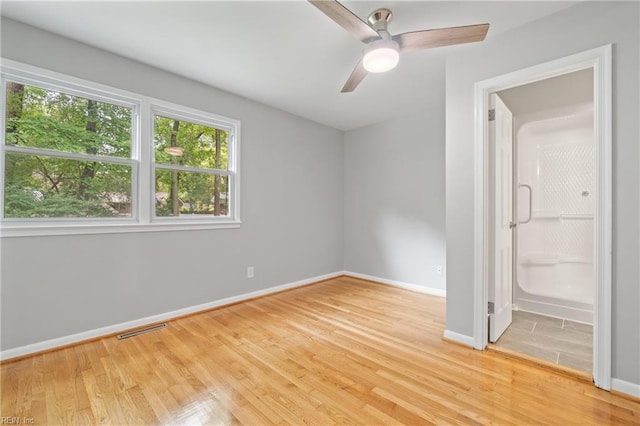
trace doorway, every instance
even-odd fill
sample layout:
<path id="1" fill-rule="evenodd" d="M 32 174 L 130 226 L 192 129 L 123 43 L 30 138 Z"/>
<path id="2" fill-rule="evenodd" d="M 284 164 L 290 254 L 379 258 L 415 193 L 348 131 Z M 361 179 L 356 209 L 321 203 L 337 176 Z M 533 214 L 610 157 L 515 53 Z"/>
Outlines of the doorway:
<path id="1" fill-rule="evenodd" d="M 594 288 L 591 293 L 593 300 L 593 378 L 596 386 L 610 390 L 611 374 L 610 358 L 611 341 L 611 162 L 611 46 L 602 47 L 477 83 L 475 87 L 476 127 L 476 182 L 475 207 L 476 223 L 475 244 L 474 341 L 475 349 L 484 349 L 488 343 L 491 330 L 488 311 L 502 309 L 504 315 L 511 316 L 513 281 L 503 279 L 510 269 L 517 271 L 517 265 L 498 262 L 494 254 L 496 245 L 513 234 L 506 230 L 513 222 L 513 216 L 508 221 L 497 220 L 499 211 L 491 186 L 496 170 L 495 152 L 491 151 L 489 112 L 491 94 L 583 70 L 590 70 L 593 74 L 593 120 L 595 132 L 595 140 L 593 156 L 595 193 L 593 197 L 593 274 Z M 497 281 L 502 287 L 502 294 L 495 295 Z M 504 325 L 507 320 L 494 319 L 495 323 Z M 512 192 L 520 190 L 515 183 Z M 508 297 L 503 296 L 507 292 L 511 292 Z M 510 192 L 505 190 L 505 196 Z"/>
<path id="2" fill-rule="evenodd" d="M 489 340 L 497 348 L 512 351 L 590 375 L 592 371 L 594 275 L 593 254 L 594 226 L 594 161 L 593 67 L 580 70 L 490 94 L 494 120 L 490 125 L 490 141 L 495 159 L 491 187 L 497 212 L 505 208 L 511 209 L 510 214 L 498 214 L 496 218 L 506 216 L 509 220 L 502 229 L 500 221 L 494 221 L 494 255 L 497 261 L 503 253 L 508 254 L 508 269 L 495 262 L 496 270 L 508 270 L 512 279 L 510 292 L 504 308 L 513 312 L 511 324 L 493 324 L 498 319 L 504 321 L 509 316 L 500 313 L 503 303 L 497 303 L 489 289 L 489 303 L 494 302 L 495 313 L 489 315 Z M 506 165 L 513 164 L 504 172 L 496 159 L 507 151 L 513 153 L 511 162 L 501 160 Z M 510 198 L 500 194 L 502 188 L 508 188 Z M 495 278 L 496 286 L 504 284 Z"/>

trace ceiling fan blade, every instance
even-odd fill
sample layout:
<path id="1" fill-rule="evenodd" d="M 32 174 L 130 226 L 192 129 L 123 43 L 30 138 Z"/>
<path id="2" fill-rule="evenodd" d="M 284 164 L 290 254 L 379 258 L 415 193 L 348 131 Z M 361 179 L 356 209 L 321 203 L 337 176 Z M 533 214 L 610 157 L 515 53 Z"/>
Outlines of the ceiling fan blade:
<path id="1" fill-rule="evenodd" d="M 307 0 L 352 35 L 362 42 L 367 42 L 380 37 L 378 33 L 371 27 L 354 14 L 348 9 L 338 2 L 334 0 Z"/>
<path id="2" fill-rule="evenodd" d="M 362 60 L 360 60 L 352 72 L 347 81 L 343 87 L 341 93 L 353 92 L 355 89 L 366 76 L 368 73 L 366 69 L 364 68 Z"/>
<path id="3" fill-rule="evenodd" d="M 459 44 L 481 41 L 485 38 L 489 28 L 489 23 L 484 24 L 465 26 L 444 28 L 403 33 L 392 37 L 400 46 L 402 52 Z"/>

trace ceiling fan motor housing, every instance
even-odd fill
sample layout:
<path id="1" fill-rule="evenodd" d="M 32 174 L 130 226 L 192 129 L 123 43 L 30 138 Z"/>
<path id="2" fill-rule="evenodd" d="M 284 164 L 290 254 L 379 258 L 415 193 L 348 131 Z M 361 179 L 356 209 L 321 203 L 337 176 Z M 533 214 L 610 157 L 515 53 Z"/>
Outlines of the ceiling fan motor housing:
<path id="1" fill-rule="evenodd" d="M 392 20 L 393 16 L 391 10 L 385 8 L 376 9 L 376 10 L 369 14 L 368 20 L 371 26 L 378 32 L 382 30 L 386 32 L 388 24 Z"/>

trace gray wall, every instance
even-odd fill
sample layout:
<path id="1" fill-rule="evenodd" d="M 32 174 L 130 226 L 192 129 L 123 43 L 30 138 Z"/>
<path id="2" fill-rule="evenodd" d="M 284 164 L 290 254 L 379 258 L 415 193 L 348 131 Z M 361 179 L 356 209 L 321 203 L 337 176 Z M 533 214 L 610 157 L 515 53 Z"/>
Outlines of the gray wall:
<path id="1" fill-rule="evenodd" d="M 474 219 L 472 214 L 474 189 L 473 134 L 473 83 L 606 44 L 613 43 L 613 224 L 612 377 L 640 385 L 640 276 L 638 263 L 639 254 L 639 130 L 638 125 L 640 93 L 639 80 L 639 4 L 634 2 L 585 2 L 548 17 L 488 40 L 477 48 L 461 50 L 446 60 L 446 216 L 448 280 L 447 285 L 447 330 L 467 336 L 473 336 L 473 249 Z"/>
<path id="2" fill-rule="evenodd" d="M 351 131 L 345 133 L 344 216 L 344 270 L 432 289 L 445 290 L 445 278 L 436 272 L 436 266 L 445 266 L 444 200 L 444 59 L 434 58 L 433 68 L 426 77 L 434 89 L 424 91 L 425 103 L 412 116 L 393 120 Z"/>
<path id="3" fill-rule="evenodd" d="M 242 120 L 241 164 L 243 224 L 240 229 L 221 230 L 11 238 L 1 238 L 1 314 L 2 350 L 133 320 L 343 270 L 343 136 L 341 132 L 192 81 L 2 18 L 2 55 L 7 58 L 153 97 Z M 246 279 L 247 265 L 255 266 L 255 279 Z"/>

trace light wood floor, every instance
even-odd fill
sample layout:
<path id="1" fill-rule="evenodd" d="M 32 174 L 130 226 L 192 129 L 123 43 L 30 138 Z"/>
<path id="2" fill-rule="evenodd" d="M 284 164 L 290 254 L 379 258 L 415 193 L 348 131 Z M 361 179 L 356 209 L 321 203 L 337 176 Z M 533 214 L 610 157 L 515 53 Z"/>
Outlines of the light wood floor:
<path id="1" fill-rule="evenodd" d="M 462 424 L 640 424 L 640 402 L 603 391 L 588 383 L 491 352 L 480 352 L 443 340 L 445 299 L 349 278 L 340 278 L 172 321 L 167 328 L 121 341 L 111 337 L 1 365 L 2 416 L 31 417 L 36 424 L 246 424 L 250 425 L 289 424 L 416 424 L 439 423 Z"/>

